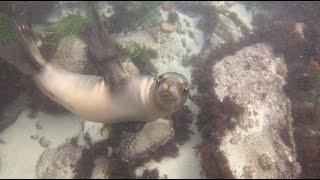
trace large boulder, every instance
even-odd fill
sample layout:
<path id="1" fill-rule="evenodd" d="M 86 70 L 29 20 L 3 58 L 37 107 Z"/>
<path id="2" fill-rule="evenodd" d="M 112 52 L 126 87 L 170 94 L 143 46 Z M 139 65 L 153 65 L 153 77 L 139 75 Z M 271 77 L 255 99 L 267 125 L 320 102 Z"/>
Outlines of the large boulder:
<path id="1" fill-rule="evenodd" d="M 272 47 L 266 44 L 260 43 L 242 49 L 231 56 L 226 57 L 214 65 L 212 77 L 216 84 L 214 90 L 221 103 L 225 97 L 230 97 L 238 104 L 244 108 L 244 112 L 239 116 L 232 120 L 236 123 L 234 129 L 228 129 L 222 138 L 219 147 L 221 154 L 226 160 L 226 167 L 233 177 L 238 178 L 295 178 L 300 174 L 301 170 L 296 157 L 296 149 L 293 137 L 293 119 L 291 113 L 291 104 L 290 100 L 283 91 L 283 87 L 286 83 L 286 75 L 287 71 L 283 56 L 274 54 Z"/>
<path id="2" fill-rule="evenodd" d="M 37 164 L 36 169 L 36 178 L 65 178 L 69 179 L 76 178 L 78 165 L 83 158 L 84 154 L 87 150 L 86 146 L 79 145 L 76 140 L 72 139 L 73 140 L 68 140 L 63 144 L 56 148 L 49 148 L 44 151 L 40 157 Z"/>
<path id="3" fill-rule="evenodd" d="M 79 73 L 93 74 L 97 74 L 97 70 L 94 66 L 92 62 L 87 58 L 87 53 L 86 46 L 85 42 L 76 36 L 70 36 L 62 39 L 58 42 L 57 48 L 50 62 L 57 66 L 72 72 Z"/>
<path id="4" fill-rule="evenodd" d="M 165 144 L 174 137 L 175 133 L 170 120 L 164 119 L 160 119 L 146 123 L 140 131 L 135 133 L 129 133 L 125 135 L 121 141 L 120 145 L 118 150 L 122 157 L 123 161 L 127 161 L 137 159 L 144 157 L 148 153 L 153 151 Z"/>
<path id="5" fill-rule="evenodd" d="M 238 42 L 241 38 L 245 37 L 244 36 L 241 30 L 241 27 L 239 26 L 226 16 L 221 14 L 218 14 L 217 17 L 217 23 L 210 38 L 210 44 L 211 48 L 210 49 L 214 50 L 224 44 L 231 42 Z"/>

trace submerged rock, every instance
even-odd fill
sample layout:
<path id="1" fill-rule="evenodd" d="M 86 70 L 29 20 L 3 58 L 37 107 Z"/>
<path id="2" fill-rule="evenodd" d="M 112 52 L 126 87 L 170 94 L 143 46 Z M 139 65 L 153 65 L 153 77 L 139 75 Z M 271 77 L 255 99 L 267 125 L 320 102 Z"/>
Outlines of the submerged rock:
<path id="1" fill-rule="evenodd" d="M 295 178 L 300 174 L 301 170 L 296 158 L 296 147 L 293 138 L 293 119 L 291 113 L 291 103 L 282 88 L 286 83 L 286 68 L 283 56 L 274 55 L 272 48 L 268 44 L 259 43 L 242 49 L 235 53 L 235 55 L 226 57 L 213 66 L 213 77 L 216 84 L 214 90 L 221 103 L 225 97 L 231 97 L 234 101 L 245 109 L 242 115 L 234 118 L 235 125 L 235 129 L 228 129 L 221 139 L 221 142 L 218 148 L 226 160 L 225 164 L 220 166 L 225 166 L 234 178 Z M 285 73 L 279 73 L 278 69 L 283 69 Z"/>
<path id="2" fill-rule="evenodd" d="M 85 42 L 76 36 L 69 36 L 71 37 L 66 37 L 60 40 L 57 46 L 57 48 L 50 62 L 57 66 L 72 72 L 78 73 L 97 74 L 97 70 L 94 66 L 92 62 L 88 59 L 87 55 L 86 46 Z"/>
<path id="3" fill-rule="evenodd" d="M 36 174 L 37 178 L 68 178 L 66 179 L 76 178 L 77 172 L 77 165 L 81 160 L 86 149 L 86 147 L 84 146 L 79 146 L 76 141 L 71 140 L 67 140 L 65 143 L 56 148 L 50 148 L 45 150 L 38 161 L 36 167 Z"/>
<path id="4" fill-rule="evenodd" d="M 242 31 L 241 33 L 241 28 L 234 23 L 231 19 L 226 16 L 219 14 L 217 17 L 217 21 L 218 21 L 215 27 L 212 35 L 210 41 L 211 45 L 211 49 L 213 49 L 217 48 L 223 44 L 227 43 L 228 42 L 236 42 L 240 40 L 243 36 Z"/>
<path id="5" fill-rule="evenodd" d="M 39 142 L 40 145 L 44 148 L 49 148 L 51 144 L 49 140 L 48 141 L 45 137 L 41 137 L 38 142 Z"/>
<path id="6" fill-rule="evenodd" d="M 140 158 L 147 154 L 147 153 L 157 149 L 157 148 L 166 143 L 172 138 L 174 137 L 174 130 L 170 121 L 170 120 L 163 119 L 159 119 L 157 120 L 152 122 L 146 123 L 140 131 L 136 133 L 127 134 L 122 140 L 119 147 L 119 150 L 118 150 L 121 154 L 124 161 Z"/>
<path id="7" fill-rule="evenodd" d="M 106 125 L 102 123 L 98 123 L 89 121 L 84 121 L 82 126 L 83 128 L 84 133 L 89 136 L 90 139 L 92 143 L 96 143 L 100 141 L 105 140 L 109 138 L 110 128 L 106 126 Z"/>

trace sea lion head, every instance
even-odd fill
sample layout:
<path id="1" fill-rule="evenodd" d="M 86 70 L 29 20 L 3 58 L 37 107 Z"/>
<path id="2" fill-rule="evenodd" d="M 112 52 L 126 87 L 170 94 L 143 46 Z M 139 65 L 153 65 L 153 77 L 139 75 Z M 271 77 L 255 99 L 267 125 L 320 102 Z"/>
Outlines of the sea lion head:
<path id="1" fill-rule="evenodd" d="M 182 75 L 174 72 L 169 72 L 162 74 L 154 79 L 154 90 L 153 94 L 155 99 L 155 103 L 161 110 L 165 112 L 172 113 L 178 110 L 187 101 L 189 94 L 189 89 L 190 89 L 188 80 Z"/>

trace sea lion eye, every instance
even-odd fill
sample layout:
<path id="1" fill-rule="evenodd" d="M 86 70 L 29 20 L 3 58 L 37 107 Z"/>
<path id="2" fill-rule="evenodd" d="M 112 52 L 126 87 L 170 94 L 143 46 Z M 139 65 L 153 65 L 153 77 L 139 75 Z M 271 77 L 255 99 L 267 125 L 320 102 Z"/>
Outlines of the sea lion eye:
<path id="1" fill-rule="evenodd" d="M 188 92 L 189 88 L 189 86 L 187 85 L 185 85 L 182 90 L 183 94 L 184 93 Z"/>
<path id="2" fill-rule="evenodd" d="M 163 79 L 163 75 L 161 75 L 156 79 L 157 81 L 157 83 L 161 83 Z"/>

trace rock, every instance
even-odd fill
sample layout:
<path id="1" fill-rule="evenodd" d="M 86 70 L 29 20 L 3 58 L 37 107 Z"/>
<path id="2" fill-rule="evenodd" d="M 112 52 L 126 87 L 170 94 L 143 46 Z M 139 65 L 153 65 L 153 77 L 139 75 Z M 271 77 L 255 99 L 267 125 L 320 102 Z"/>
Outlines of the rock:
<path id="1" fill-rule="evenodd" d="M 188 53 L 189 53 L 193 50 L 189 47 L 186 48 L 188 49 L 186 49 Z"/>
<path id="2" fill-rule="evenodd" d="M 36 174 L 37 178 L 58 178 L 71 179 L 76 178 L 77 169 L 77 165 L 81 160 L 86 148 L 82 146 L 79 146 L 76 141 L 72 140 L 67 140 L 65 143 L 56 148 L 50 148 L 45 150 L 40 157 L 40 158 L 37 163 L 36 168 Z"/>
<path id="3" fill-rule="evenodd" d="M 108 159 L 105 157 L 101 156 L 97 158 L 94 161 L 94 166 L 92 172 L 91 179 L 107 179 L 109 178 L 109 174 L 108 172 L 109 168 Z"/>
<path id="4" fill-rule="evenodd" d="M 118 150 L 121 154 L 124 161 L 136 159 L 144 157 L 147 153 L 152 151 L 163 145 L 167 142 L 174 137 L 174 130 L 170 121 L 165 119 L 158 119 L 158 120 L 151 122 L 146 123 L 140 131 L 136 133 L 132 133 L 125 135 L 121 142 Z"/>
<path id="5" fill-rule="evenodd" d="M 194 39 L 194 35 L 192 31 L 188 31 L 188 34 L 190 38 Z"/>
<path id="6" fill-rule="evenodd" d="M 175 26 L 171 24 L 167 23 L 162 23 L 161 25 L 161 29 L 165 32 L 171 33 L 172 32 L 175 30 Z"/>
<path id="7" fill-rule="evenodd" d="M 185 30 L 184 30 L 180 27 L 181 28 L 177 28 L 176 31 L 178 34 L 185 34 Z"/>
<path id="8" fill-rule="evenodd" d="M 29 137 L 33 140 L 38 140 L 39 136 L 38 134 L 34 134 Z"/>
<path id="9" fill-rule="evenodd" d="M 184 21 L 185 22 L 187 27 L 190 27 L 190 22 L 188 22 L 185 18 Z"/>
<path id="10" fill-rule="evenodd" d="M 242 31 L 241 33 L 241 28 L 234 23 L 231 19 L 221 14 L 219 14 L 217 20 L 218 18 L 218 23 L 217 23 L 210 40 L 211 45 L 211 49 L 213 50 L 218 47 L 225 43 L 230 42 L 238 42 L 243 36 Z"/>
<path id="11" fill-rule="evenodd" d="M 44 148 L 49 148 L 51 144 L 49 140 L 48 141 L 45 137 L 41 137 L 39 140 L 39 144 Z"/>
<path id="12" fill-rule="evenodd" d="M 185 47 L 187 46 L 186 41 L 186 39 L 184 38 L 181 39 L 182 47 L 186 48 Z"/>
<path id="13" fill-rule="evenodd" d="M 213 78 L 216 84 L 214 90 L 220 102 L 226 97 L 232 97 L 236 103 L 245 109 L 242 115 L 234 118 L 235 128 L 231 129 L 227 129 L 221 140 L 219 147 L 221 154 L 226 160 L 225 164 L 220 164 L 229 171 L 234 178 L 297 178 L 301 171 L 300 165 L 297 161 L 296 148 L 293 138 L 293 119 L 291 113 L 291 104 L 290 100 L 283 91 L 283 87 L 286 83 L 286 68 L 284 73 L 279 74 L 276 70 L 279 66 L 286 67 L 283 56 L 274 54 L 273 49 L 268 45 L 260 43 L 242 49 L 231 56 L 227 56 L 213 66 Z"/>
<path id="14" fill-rule="evenodd" d="M 72 72 L 78 73 L 93 74 L 98 74 L 98 72 L 94 65 L 87 57 L 86 45 L 85 42 L 76 36 L 69 36 L 71 37 L 66 37 L 60 40 L 57 46 L 57 48 L 53 55 L 50 62 L 57 66 Z"/>
<path id="15" fill-rule="evenodd" d="M 92 143 L 96 143 L 100 141 L 105 140 L 109 138 L 110 129 L 106 125 L 102 123 L 98 123 L 89 121 L 83 121 L 83 127 L 84 135 L 85 133 L 90 139 Z"/>
<path id="16" fill-rule="evenodd" d="M 264 170 L 271 170 L 273 167 L 273 162 L 271 158 L 271 157 L 266 154 L 264 154 L 260 156 L 259 159 L 259 163 L 260 167 Z"/>

